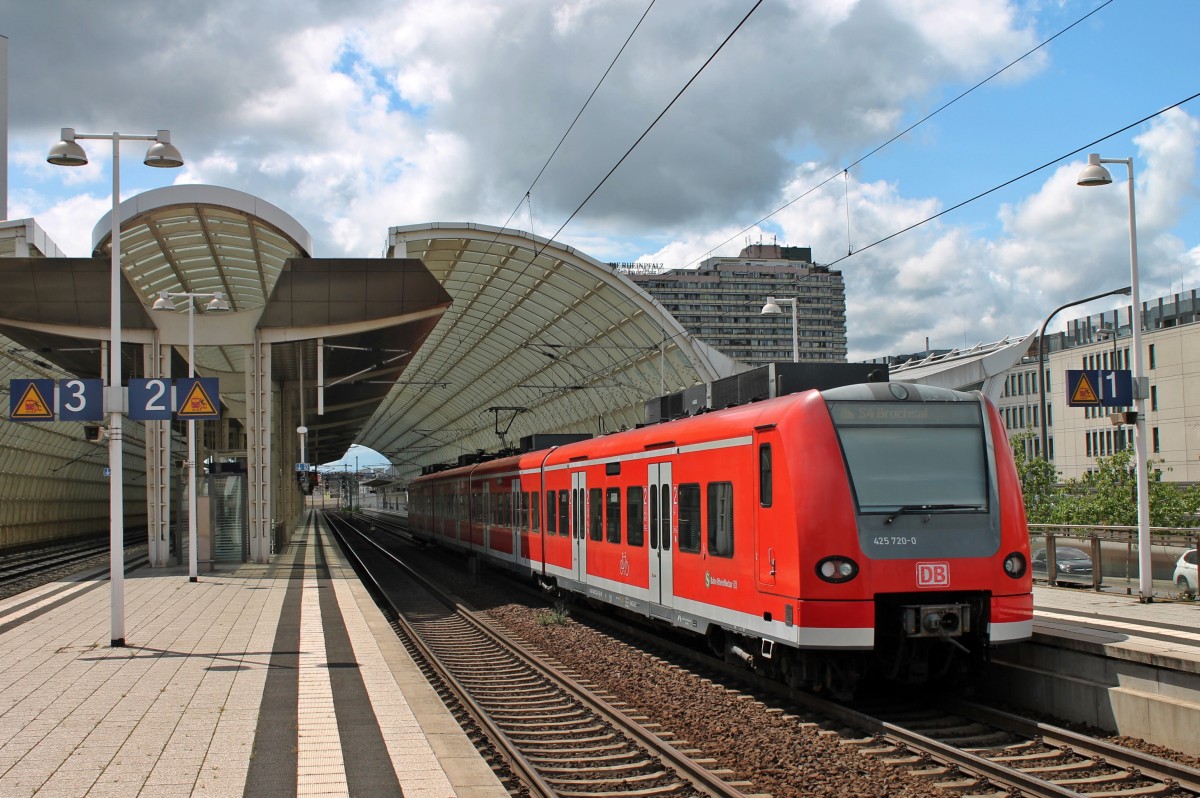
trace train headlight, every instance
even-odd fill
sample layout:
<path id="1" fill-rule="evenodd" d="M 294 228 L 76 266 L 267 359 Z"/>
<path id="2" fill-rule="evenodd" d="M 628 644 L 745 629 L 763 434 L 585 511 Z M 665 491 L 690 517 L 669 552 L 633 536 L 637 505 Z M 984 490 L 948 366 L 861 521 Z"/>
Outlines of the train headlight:
<path id="1" fill-rule="evenodd" d="M 1004 559 L 1004 572 L 1010 577 L 1016 579 L 1025 575 L 1027 568 L 1027 563 L 1025 558 L 1020 552 L 1012 552 Z"/>
<path id="2" fill-rule="evenodd" d="M 816 565 L 816 573 L 822 580 L 833 583 L 842 583 L 852 580 L 858 573 L 858 565 L 851 559 L 847 557 L 834 555 L 823 559 Z"/>

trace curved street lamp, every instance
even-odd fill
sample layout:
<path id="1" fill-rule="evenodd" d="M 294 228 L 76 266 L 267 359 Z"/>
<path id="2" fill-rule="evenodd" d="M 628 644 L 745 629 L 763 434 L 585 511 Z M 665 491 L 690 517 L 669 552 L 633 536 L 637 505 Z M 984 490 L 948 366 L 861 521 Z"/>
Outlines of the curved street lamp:
<path id="1" fill-rule="evenodd" d="M 1139 559 L 1139 594 L 1141 602 L 1146 603 L 1153 601 L 1152 558 L 1149 522 L 1149 506 L 1145 409 L 1145 387 L 1141 336 L 1142 316 L 1139 288 L 1135 210 L 1133 159 L 1106 159 L 1092 152 L 1088 157 L 1088 165 L 1079 173 L 1077 184 L 1081 186 L 1100 186 L 1112 183 L 1111 173 L 1101 164 L 1109 163 L 1125 164 L 1128 172 L 1128 199 L 1131 278 L 1133 375 L 1135 417 L 1134 428 L 1135 467 L 1136 479 Z"/>
<path id="2" fill-rule="evenodd" d="M 1049 462 L 1047 423 L 1046 416 L 1046 385 L 1044 363 L 1046 354 L 1045 337 L 1045 330 L 1051 320 L 1062 310 L 1112 295 L 1130 295 L 1131 287 L 1127 286 L 1061 305 L 1048 315 L 1041 326 L 1038 339 L 1038 380 L 1040 400 L 1040 412 L 1041 422 L 1040 426 L 1041 452 L 1041 457 Z"/>
<path id="3" fill-rule="evenodd" d="M 779 299 L 768 296 L 760 314 L 766 316 L 777 316 L 782 314 L 782 310 L 778 303 L 783 302 L 790 303 L 792 312 L 792 347 L 793 355 L 792 362 L 799 363 L 798 338 L 798 301 L 796 297 Z"/>
<path id="4" fill-rule="evenodd" d="M 88 163 L 87 154 L 76 140 L 111 140 L 113 153 L 112 177 L 110 315 L 109 376 L 106 399 L 109 412 L 110 526 L 111 635 L 110 644 L 113 648 L 125 646 L 124 613 L 124 515 L 121 420 L 124 404 L 121 382 L 121 349 L 119 177 L 119 145 L 122 140 L 153 141 L 143 160 L 147 166 L 170 168 L 183 166 L 183 157 L 170 142 L 170 130 L 158 130 L 155 135 L 93 134 L 77 134 L 73 128 L 62 128 L 60 141 L 51 147 L 47 157 L 49 163 L 62 166 L 82 166 Z"/>

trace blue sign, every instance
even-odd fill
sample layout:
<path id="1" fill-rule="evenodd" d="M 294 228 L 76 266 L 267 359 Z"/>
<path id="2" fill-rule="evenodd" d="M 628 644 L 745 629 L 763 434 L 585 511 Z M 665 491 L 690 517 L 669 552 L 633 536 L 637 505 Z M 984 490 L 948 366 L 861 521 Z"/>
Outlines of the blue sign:
<path id="1" fill-rule="evenodd" d="M 1067 370 L 1067 405 L 1074 407 L 1125 407 L 1133 405 L 1132 373 L 1128 370 Z"/>
<path id="2" fill-rule="evenodd" d="M 177 417 L 182 420 L 215 420 L 220 418 L 219 395 L 219 378 L 184 378 L 176 381 Z"/>
<path id="3" fill-rule="evenodd" d="M 60 379 L 58 383 L 58 403 L 59 419 L 65 421 L 101 421 L 104 417 L 103 397 L 104 392 L 102 379 Z"/>
<path id="4" fill-rule="evenodd" d="M 55 421 L 54 406 L 54 381 L 50 379 L 12 379 L 10 383 L 10 421 Z"/>
<path id="5" fill-rule="evenodd" d="M 153 420 L 172 420 L 171 381 L 167 379 L 157 378 L 155 379 L 130 379 L 128 389 L 128 414 L 131 419 L 140 421 Z"/>

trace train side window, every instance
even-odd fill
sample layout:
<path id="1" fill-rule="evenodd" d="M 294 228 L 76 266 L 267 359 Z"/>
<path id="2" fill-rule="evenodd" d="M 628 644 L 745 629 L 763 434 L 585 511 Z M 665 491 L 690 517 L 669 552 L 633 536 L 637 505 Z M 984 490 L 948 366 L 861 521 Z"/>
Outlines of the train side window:
<path id="1" fill-rule="evenodd" d="M 530 517 L 530 492 L 522 492 L 520 502 L 520 512 L 519 526 L 522 531 L 529 531 L 531 522 Z"/>
<path id="2" fill-rule="evenodd" d="M 559 510 L 558 514 L 559 520 L 559 534 L 563 536 L 570 536 L 569 516 L 570 518 L 570 492 L 566 490 L 559 491 Z"/>
<path id="3" fill-rule="evenodd" d="M 626 523 L 627 527 L 626 536 L 629 545 L 639 547 L 644 546 L 644 509 L 643 488 L 639 486 L 631 486 L 626 489 Z"/>
<path id="4" fill-rule="evenodd" d="M 671 489 L 669 484 L 662 484 L 660 509 L 661 511 L 661 536 L 662 550 L 667 551 L 671 549 L 672 541 L 672 533 L 671 514 L 672 510 L 671 497 Z"/>
<path id="5" fill-rule="evenodd" d="M 708 483 L 707 489 L 708 535 L 708 549 L 711 556 L 732 557 L 734 553 L 733 520 L 733 486 L 731 482 Z"/>
<path id="6" fill-rule="evenodd" d="M 650 548 L 657 550 L 659 547 L 659 536 L 658 485 L 653 483 L 650 487 Z"/>
<path id="7" fill-rule="evenodd" d="M 680 551 L 698 553 L 701 548 L 700 501 L 700 485 L 695 483 L 679 484 L 678 491 L 678 547 Z"/>
<path id="8" fill-rule="evenodd" d="M 556 491 L 546 491 L 546 533 L 552 535 L 557 533 L 556 497 Z"/>
<path id="9" fill-rule="evenodd" d="M 771 444 L 761 444 L 759 448 L 759 471 L 760 503 L 762 507 L 771 507 L 773 500 L 773 481 Z"/>
<path id="10" fill-rule="evenodd" d="M 594 541 L 598 541 L 602 540 L 603 532 L 603 515 L 602 492 L 600 488 L 591 488 L 588 492 L 588 496 L 589 504 L 588 508 L 589 516 L 588 522 L 589 534 L 590 539 Z"/>
<path id="11" fill-rule="evenodd" d="M 621 540 L 621 524 L 620 488 L 616 487 L 606 488 L 606 538 L 608 542 L 620 544 Z"/>

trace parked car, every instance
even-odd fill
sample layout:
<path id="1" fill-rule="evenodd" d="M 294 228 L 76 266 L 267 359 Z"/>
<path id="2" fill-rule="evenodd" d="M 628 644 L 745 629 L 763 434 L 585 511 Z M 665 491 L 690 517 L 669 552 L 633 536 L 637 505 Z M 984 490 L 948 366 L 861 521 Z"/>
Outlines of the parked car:
<path id="1" fill-rule="evenodd" d="M 1183 553 L 1177 561 L 1173 576 L 1173 581 L 1180 591 L 1193 594 L 1197 593 L 1198 587 L 1197 558 L 1197 549 L 1192 549 Z"/>
<path id="2" fill-rule="evenodd" d="M 1047 552 L 1045 548 L 1034 551 L 1032 559 L 1032 572 L 1035 577 L 1040 575 L 1055 584 L 1070 583 L 1092 584 L 1093 564 L 1090 554 L 1078 548 L 1070 546 L 1055 546 L 1056 574 L 1052 580 L 1047 574 Z"/>

